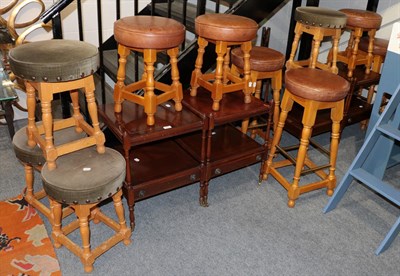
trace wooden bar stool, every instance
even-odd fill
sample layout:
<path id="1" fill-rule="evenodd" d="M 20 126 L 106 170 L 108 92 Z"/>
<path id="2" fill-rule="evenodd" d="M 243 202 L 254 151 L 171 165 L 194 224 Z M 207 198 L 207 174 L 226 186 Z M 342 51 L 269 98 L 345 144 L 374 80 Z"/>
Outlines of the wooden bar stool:
<path id="1" fill-rule="evenodd" d="M 42 167 L 46 161 L 43 155 L 43 151 L 38 146 L 32 147 L 28 146 L 27 127 L 23 127 L 15 133 L 12 143 L 15 154 L 18 160 L 23 164 L 25 172 L 25 176 L 26 188 L 24 197 L 27 202 L 48 218 L 52 225 L 52 218 L 50 209 L 43 203 L 39 200 L 47 196 L 43 189 L 38 192 L 34 193 L 34 170 L 41 171 Z M 54 144 L 57 145 L 66 143 L 86 137 L 86 133 L 82 132 L 76 132 L 74 128 L 70 127 L 54 132 Z M 65 210 L 64 216 L 72 212 Z M 41 125 L 40 121 L 37 125 Z"/>
<path id="2" fill-rule="evenodd" d="M 296 22 L 295 31 L 295 35 L 291 50 L 290 56 L 286 64 L 287 69 L 302 67 L 318 68 L 331 71 L 333 73 L 338 74 L 338 69 L 336 63 L 337 59 L 338 47 L 342 29 L 346 24 L 346 16 L 344 13 L 334 10 L 317 7 L 297 7 L 295 13 L 295 17 Z M 300 39 L 304 32 L 313 36 L 311 55 L 308 60 L 294 61 L 295 56 L 298 48 Z M 325 64 L 318 61 L 319 50 L 321 43 L 325 37 L 332 37 L 332 58 L 330 63 Z"/>
<path id="3" fill-rule="evenodd" d="M 55 247 L 58 248 L 63 245 L 82 260 L 85 272 L 92 272 L 94 260 L 122 240 L 126 246 L 130 243 L 131 230 L 126 225 L 124 214 L 124 210 L 121 199 L 122 193 L 122 184 L 125 178 L 125 159 L 116 151 L 106 147 L 104 154 L 99 154 L 94 147 L 90 147 L 62 156 L 58 160 L 59 165 L 56 169 L 50 170 L 47 163 L 44 165 L 41 173 L 43 181 L 43 186 L 50 200 L 51 204 L 52 215 L 54 219 L 52 235 Z M 116 233 L 111 237 L 94 249 L 91 249 L 90 242 L 90 232 L 89 225 L 91 219 L 96 223 L 100 221 L 115 231 Z M 102 213 L 98 205 L 109 198 L 112 198 L 118 219 L 118 223 L 114 220 Z M 75 211 L 77 219 L 64 227 L 61 227 L 61 209 L 62 205 L 67 205 Z M 82 240 L 82 247 L 79 246 L 66 236 L 72 232 L 79 228 Z"/>
<path id="4" fill-rule="evenodd" d="M 173 99 L 175 103 L 175 109 L 180 112 L 182 108 L 181 101 L 183 97 L 182 90 L 182 86 L 179 80 L 178 60 L 179 46 L 184 40 L 185 34 L 185 27 L 180 23 L 172 19 L 168 18 L 153 16 L 131 16 L 117 20 L 114 24 L 114 37 L 118 43 L 119 65 L 117 75 L 117 82 L 114 89 L 115 112 L 120 113 L 122 108 L 122 101 L 128 100 L 143 106 L 147 117 L 147 125 L 152 126 L 155 122 L 154 115 L 158 105 L 169 100 Z M 144 72 L 141 80 L 128 85 L 125 84 L 127 58 L 131 51 L 139 52 L 143 53 L 144 67 Z M 172 84 L 168 85 L 154 80 L 154 64 L 157 59 L 157 52 L 166 51 L 170 59 Z M 144 88 L 144 95 L 142 96 L 135 92 Z"/>
<path id="5" fill-rule="evenodd" d="M 266 47 L 256 46 L 250 50 L 250 80 L 252 84 L 252 89 L 251 93 L 255 95 L 256 98 L 260 98 L 262 82 L 265 79 L 270 79 L 273 94 L 274 106 L 274 115 L 273 119 L 274 129 L 278 123 L 279 115 L 280 96 L 282 85 L 282 70 L 285 60 L 285 56 L 278 51 Z M 232 63 L 231 70 L 234 75 L 243 74 L 244 62 L 243 51 L 239 48 L 235 48 L 231 50 L 231 61 Z M 246 133 L 248 128 L 249 120 L 247 119 L 242 122 L 242 132 Z M 257 121 L 253 121 L 252 124 L 257 124 Z"/>
<path id="6" fill-rule="evenodd" d="M 347 75 L 350 79 L 353 75 L 353 71 L 357 65 L 362 64 L 366 66 L 365 73 L 369 74 L 373 58 L 374 41 L 376 32 L 381 27 L 382 18 L 380 15 L 374 12 L 370 11 L 354 9 L 341 9 L 340 12 L 343 12 L 347 17 L 346 30 L 350 31 L 350 36 L 347 47 L 345 50 L 338 53 L 338 61 L 348 64 L 348 73 Z M 368 44 L 367 55 L 358 52 L 360 40 L 364 32 L 368 32 L 369 43 Z"/>
<path id="7" fill-rule="evenodd" d="M 43 151 L 48 164 L 49 169 L 54 169 L 56 165 L 55 160 L 60 156 L 95 144 L 99 153 L 104 152 L 104 135 L 100 129 L 94 92 L 95 88 L 93 74 L 99 68 L 99 55 L 96 47 L 84 42 L 68 40 L 50 40 L 24 44 L 10 50 L 9 59 L 11 69 L 16 76 L 25 80 L 27 98 L 28 120 L 28 145 L 33 148 L 38 144 Z M 52 105 L 53 95 L 65 91 L 70 91 L 73 110 L 73 117 L 53 122 Z M 53 131 L 66 128 L 74 126 L 77 132 L 84 132 L 89 135 L 84 138 L 55 147 L 53 141 Z M 90 118 L 92 125 L 88 124 L 80 112 L 78 90 L 84 90 Z M 36 90 L 41 104 L 42 117 L 43 125 L 37 126 L 35 122 L 35 116 L 36 94 Z"/>
<path id="8" fill-rule="evenodd" d="M 245 95 L 244 102 L 248 104 L 251 100 L 250 65 L 250 51 L 252 47 L 252 41 L 256 36 L 258 25 L 254 20 L 241 16 L 229 14 L 205 14 L 195 18 L 195 31 L 198 36 L 198 53 L 195 64 L 195 68 L 192 73 L 191 82 L 191 96 L 196 96 L 198 87 L 200 86 L 211 92 L 211 96 L 213 100 L 212 110 L 218 111 L 223 94 L 240 90 L 243 90 Z M 230 57 L 230 47 L 238 44 L 243 52 L 243 78 L 231 74 L 229 69 Z M 215 72 L 211 73 L 202 73 L 203 58 L 205 49 L 209 42 L 215 43 L 215 51 L 217 55 Z"/>
<path id="9" fill-rule="evenodd" d="M 288 70 L 285 75 L 285 89 L 281 105 L 281 110 L 278 125 L 275 131 L 270 152 L 264 170 L 264 180 L 270 173 L 288 192 L 288 207 L 294 207 L 296 199 L 303 193 L 326 187 L 328 196 L 332 195 L 336 184 L 335 170 L 340 132 L 340 123 L 343 118 L 344 99 L 350 88 L 350 83 L 343 78 L 330 72 L 309 68 L 300 68 Z M 331 109 L 332 129 L 330 151 L 329 175 L 323 171 L 324 166 L 318 166 L 307 157 L 307 151 L 314 123 L 317 115 L 317 111 L 323 109 Z M 304 107 L 303 120 L 302 118 L 303 128 L 296 160 L 280 147 L 280 141 L 285 122 L 289 111 L 291 111 L 294 101 Z M 315 173 L 322 179 L 316 182 L 299 186 L 300 177 L 305 166 Z M 295 164 L 295 170 L 293 180 L 291 184 L 277 169 L 288 166 Z M 273 162 L 273 159 L 278 149 L 287 159 Z"/>

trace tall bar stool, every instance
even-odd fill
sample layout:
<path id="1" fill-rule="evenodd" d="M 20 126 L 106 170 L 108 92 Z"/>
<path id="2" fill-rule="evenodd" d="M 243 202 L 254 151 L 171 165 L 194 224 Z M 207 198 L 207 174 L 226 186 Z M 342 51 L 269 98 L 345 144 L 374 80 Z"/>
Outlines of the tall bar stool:
<path id="1" fill-rule="evenodd" d="M 94 260 L 122 240 L 125 245 L 130 244 L 131 231 L 126 225 L 124 210 L 121 199 L 122 195 L 122 184 L 125 178 L 125 159 L 115 150 L 106 147 L 104 154 L 99 154 L 93 146 L 59 157 L 58 161 L 59 165 L 56 169 L 50 170 L 47 162 L 43 167 L 42 172 L 43 186 L 50 200 L 52 215 L 54 219 L 52 227 L 52 236 L 56 249 L 63 245 L 74 254 L 80 258 L 86 272 L 92 272 Z M 115 231 L 115 234 L 95 248 L 91 250 L 89 224 L 91 219 L 96 223 L 102 222 Z M 118 222 L 102 213 L 98 205 L 108 198 L 112 198 L 117 216 Z M 78 219 L 61 228 L 62 205 L 66 205 L 73 209 Z M 82 248 L 73 242 L 67 235 L 77 229 L 81 232 Z"/>
<path id="2" fill-rule="evenodd" d="M 68 40 L 50 40 L 48 41 L 41 41 L 24 44 L 10 50 L 9 59 L 11 69 L 14 74 L 25 81 L 27 97 L 28 121 L 28 145 L 33 148 L 38 144 L 43 151 L 48 164 L 49 169 L 54 169 L 56 165 L 56 159 L 60 156 L 95 144 L 99 153 L 104 152 L 105 136 L 100 130 L 94 93 L 95 88 L 93 74 L 99 68 L 99 59 L 97 47 L 84 42 Z M 73 110 L 73 117 L 53 122 L 52 107 L 53 95 L 65 91 L 70 91 Z M 75 127 L 76 132 L 84 132 L 89 135 L 84 138 L 55 147 L 53 141 L 53 131 L 71 127 Z M 78 89 L 83 89 L 85 95 L 90 118 L 92 125 L 88 124 L 80 112 Z M 41 103 L 42 119 L 43 125 L 37 126 L 35 121 L 36 94 L 36 90 Z"/>
<path id="3" fill-rule="evenodd" d="M 153 16 L 131 16 L 117 20 L 114 24 L 114 37 L 118 43 L 119 65 L 117 75 L 117 82 L 114 89 L 115 112 L 121 112 L 123 100 L 128 100 L 144 106 L 144 110 L 147 115 L 147 125 L 152 126 L 155 122 L 154 115 L 159 104 L 172 99 L 175 101 L 175 109 L 180 112 L 182 108 L 181 101 L 183 97 L 182 90 L 182 86 L 179 80 L 178 60 L 179 46 L 184 40 L 185 34 L 185 27 L 180 23 L 172 19 L 168 18 Z M 142 79 L 131 84 L 125 85 L 127 58 L 131 51 L 139 52 L 143 53 L 144 65 L 144 71 Z M 166 51 L 170 59 L 172 84 L 168 85 L 154 80 L 154 64 L 157 59 L 157 52 Z M 135 92 L 144 88 L 144 95 L 142 96 Z"/>
<path id="4" fill-rule="evenodd" d="M 12 141 L 15 154 L 18 160 L 23 164 L 25 172 L 25 180 L 26 184 L 24 197 L 27 202 L 47 217 L 52 225 L 52 217 L 50 208 L 39 200 L 43 198 L 47 195 L 44 190 L 34 193 L 34 170 L 41 171 L 42 167 L 46 161 L 43 155 L 43 151 L 38 146 L 30 147 L 28 145 L 27 127 L 23 127 L 15 133 Z M 54 142 L 56 146 L 62 144 L 80 139 L 86 137 L 86 132 L 77 133 L 73 127 L 63 129 L 54 132 Z M 71 213 L 69 211 L 65 210 L 64 215 Z M 41 125 L 41 122 L 37 123 Z"/>
<path id="5" fill-rule="evenodd" d="M 243 90 L 245 97 L 244 99 L 245 103 L 251 102 L 250 71 L 250 51 L 252 47 L 252 41 L 256 36 L 258 25 L 254 20 L 241 16 L 229 14 L 205 14 L 198 16 L 195 20 L 195 31 L 198 36 L 198 53 L 195 64 L 195 68 L 192 73 L 191 82 L 191 96 L 196 96 L 198 87 L 200 86 L 211 92 L 211 96 L 213 100 L 212 110 L 218 111 L 220 106 L 219 103 L 222 98 L 223 94 L 240 90 Z M 229 69 L 230 57 L 230 47 L 238 44 L 243 52 L 243 78 L 231 74 Z M 211 73 L 202 73 L 203 58 L 205 49 L 209 42 L 215 43 L 215 51 L 217 55 L 215 72 Z"/>
<path id="6" fill-rule="evenodd" d="M 250 80 L 252 84 L 252 92 L 256 98 L 260 98 L 262 82 L 263 79 L 271 79 L 271 87 L 273 92 L 274 108 L 274 115 L 273 119 L 274 129 L 278 123 L 279 115 L 280 96 L 282 85 L 282 71 L 285 61 L 285 56 L 280 52 L 267 47 L 255 46 L 250 50 Z M 235 48 L 231 50 L 231 59 L 232 65 L 231 69 L 234 74 L 243 74 L 244 62 L 243 51 L 239 48 Z M 246 133 L 248 128 L 249 120 L 247 119 L 242 122 L 242 132 Z M 257 124 L 257 122 L 253 120 L 252 124 Z"/>
<path id="7" fill-rule="evenodd" d="M 336 65 L 337 60 L 338 46 L 342 29 L 346 24 L 346 16 L 344 13 L 334 10 L 317 7 L 297 7 L 295 13 L 295 17 L 296 22 L 295 31 L 295 35 L 291 50 L 290 56 L 286 64 L 287 69 L 303 67 L 318 68 L 331 71 L 331 72 L 336 74 L 338 73 L 338 69 Z M 294 61 L 295 56 L 299 45 L 299 41 L 303 33 L 311 34 L 313 37 L 312 49 L 310 58 L 306 60 Z M 322 63 L 318 61 L 319 50 L 322 40 L 326 37 L 332 37 L 332 60 L 329 64 Z"/>
<path id="8" fill-rule="evenodd" d="M 350 79 L 353 75 L 353 71 L 357 65 L 362 64 L 366 66 L 365 73 L 369 74 L 373 58 L 374 41 L 376 32 L 381 27 L 382 18 L 380 15 L 374 12 L 370 11 L 354 9 L 341 9 L 340 12 L 343 12 L 347 17 L 346 30 L 350 31 L 350 37 L 346 50 L 338 53 L 338 61 L 348 64 L 348 70 L 347 75 Z M 359 52 L 359 45 L 363 32 L 368 32 L 369 43 L 366 55 Z"/>
<path id="9" fill-rule="evenodd" d="M 264 180 L 271 174 L 288 192 L 288 207 L 294 207 L 296 199 L 303 193 L 326 187 L 328 196 L 332 195 L 336 184 L 335 168 L 337 156 L 340 131 L 340 123 L 343 118 L 344 99 L 350 88 L 350 84 L 343 78 L 330 72 L 317 69 L 307 68 L 289 69 L 285 75 L 285 83 L 286 85 L 281 105 L 281 111 L 278 124 L 275 131 L 270 152 L 267 161 L 264 165 Z M 330 150 L 330 155 L 329 174 L 326 174 L 321 167 L 312 162 L 307 156 L 307 150 L 318 110 L 323 109 L 331 109 L 332 128 Z M 300 140 L 300 144 L 296 159 L 291 156 L 280 147 L 280 141 L 285 122 L 288 115 L 292 108 L 294 101 L 304 107 L 303 120 L 302 118 L 303 128 Z M 299 185 L 300 178 L 305 166 L 315 173 L 322 180 L 300 186 Z M 277 169 L 295 164 L 295 168 L 293 181 L 289 182 Z M 277 150 L 283 154 L 288 159 L 272 162 Z"/>

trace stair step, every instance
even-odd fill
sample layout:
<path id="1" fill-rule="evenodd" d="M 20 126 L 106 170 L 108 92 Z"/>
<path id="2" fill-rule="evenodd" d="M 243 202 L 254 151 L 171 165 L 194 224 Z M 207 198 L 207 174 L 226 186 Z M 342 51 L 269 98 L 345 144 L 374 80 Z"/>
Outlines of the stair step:
<path id="1" fill-rule="evenodd" d="M 388 123 L 387 124 L 383 124 L 379 126 L 377 126 L 377 129 L 383 133 L 397 140 L 398 141 L 400 141 L 400 130 L 394 127 L 392 124 Z"/>
<path id="2" fill-rule="evenodd" d="M 359 169 L 354 169 L 349 172 L 352 176 L 366 185 L 389 200 L 398 205 L 400 205 L 400 190 L 392 185 L 380 179 L 361 168 L 357 168 Z"/>

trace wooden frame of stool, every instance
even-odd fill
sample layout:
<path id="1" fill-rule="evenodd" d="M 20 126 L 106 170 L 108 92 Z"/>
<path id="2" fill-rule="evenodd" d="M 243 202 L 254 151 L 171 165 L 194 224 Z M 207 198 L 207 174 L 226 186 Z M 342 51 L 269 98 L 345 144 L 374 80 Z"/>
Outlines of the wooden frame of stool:
<path id="1" fill-rule="evenodd" d="M 131 231 L 126 225 L 121 197 L 122 197 L 122 189 L 112 196 L 116 213 L 118 218 L 118 223 L 101 212 L 98 203 L 87 204 L 81 205 L 82 204 L 70 205 L 70 206 L 75 212 L 78 218 L 69 224 L 61 228 L 61 203 L 51 199 L 51 207 L 54 218 L 53 230 L 51 235 L 54 241 L 54 245 L 57 249 L 63 245 L 80 258 L 82 263 L 83 263 L 85 272 L 91 272 L 93 269 L 93 264 L 96 258 L 121 241 L 126 245 L 130 244 Z M 90 247 L 89 223 L 92 219 L 94 223 L 102 222 L 116 232 L 113 236 L 108 239 L 92 250 Z M 82 240 L 82 247 L 79 246 L 66 236 L 71 233 L 79 227 Z"/>

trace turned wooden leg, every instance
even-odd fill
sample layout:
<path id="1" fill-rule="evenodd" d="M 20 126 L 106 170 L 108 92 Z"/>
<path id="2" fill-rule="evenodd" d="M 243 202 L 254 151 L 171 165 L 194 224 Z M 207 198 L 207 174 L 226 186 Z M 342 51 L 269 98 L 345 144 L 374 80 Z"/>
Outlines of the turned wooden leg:
<path id="1" fill-rule="evenodd" d="M 202 68 L 204 52 L 205 52 L 205 48 L 208 44 L 208 41 L 201 37 L 198 37 L 198 52 L 197 57 L 195 63 L 195 68 L 191 76 L 191 80 L 190 85 L 191 83 L 191 90 L 190 95 L 192 96 L 196 96 L 197 94 L 197 89 L 199 86 L 198 82 L 198 78 L 202 76 L 201 68 Z"/>
<path id="2" fill-rule="evenodd" d="M 113 199 L 114 207 L 117 215 L 120 227 L 119 231 L 123 236 L 124 237 L 123 242 L 125 245 L 129 245 L 131 242 L 130 238 L 131 234 L 131 231 L 127 228 L 126 223 L 124 212 L 124 208 L 123 207 L 121 198 L 122 196 L 122 190 L 120 190 L 112 197 Z"/>
<path id="3" fill-rule="evenodd" d="M 83 131 L 81 127 L 80 126 L 80 122 L 84 120 L 82 115 L 80 112 L 79 99 L 79 95 L 78 90 L 72 90 L 74 91 L 70 91 L 70 95 L 73 108 L 73 116 L 75 120 L 75 131 L 79 133 Z"/>
<path id="4" fill-rule="evenodd" d="M 297 23 L 296 22 L 295 31 L 295 36 L 292 45 L 291 52 L 289 58 L 286 63 L 286 68 L 287 70 L 292 68 L 294 62 L 294 58 L 296 54 L 297 50 L 301 35 L 302 35 L 301 24 Z"/>
<path id="5" fill-rule="evenodd" d="M 355 28 L 354 33 L 354 37 L 353 48 L 351 52 L 351 55 L 349 59 L 348 66 L 348 73 L 347 75 L 350 79 L 353 75 L 353 72 L 355 68 L 356 64 L 357 55 L 358 51 L 358 47 L 362 33 L 362 28 Z"/>
<path id="6" fill-rule="evenodd" d="M 145 70 L 147 75 L 145 92 L 144 97 L 144 110 L 147 115 L 147 125 L 152 126 L 155 122 L 154 115 L 156 111 L 157 105 L 157 101 L 156 96 L 154 92 L 155 86 L 154 88 L 155 83 L 154 78 L 154 64 L 157 58 L 157 54 L 156 50 L 152 49 L 144 49 L 144 60 Z"/>
<path id="7" fill-rule="evenodd" d="M 274 134 L 271 146 L 270 153 L 269 151 L 267 162 L 265 162 L 263 172 L 263 179 L 266 180 L 270 171 L 271 165 L 272 167 L 272 162 L 276 152 L 276 146 L 279 145 L 281 138 L 286 119 L 287 119 L 288 113 L 292 108 L 293 104 L 293 100 L 290 95 L 290 93 L 286 89 L 282 100 L 281 106 L 281 110 L 279 120 L 276 128 Z"/>
<path id="8" fill-rule="evenodd" d="M 250 64 L 250 53 L 252 46 L 251 41 L 249 41 L 241 44 L 241 49 L 243 53 L 243 59 L 244 63 L 243 70 L 244 85 L 244 89 L 243 91 L 245 95 L 244 102 L 246 103 L 250 103 L 251 101 L 251 92 L 254 90 L 253 85 L 250 84 L 251 77 Z"/>
<path id="9" fill-rule="evenodd" d="M 93 76 L 91 75 L 85 79 L 85 92 L 87 105 L 92 124 L 93 128 L 93 135 L 96 139 L 97 152 L 99 153 L 103 153 L 105 152 L 105 148 L 104 144 L 105 142 L 105 138 L 104 134 L 101 130 L 99 124 L 97 109 L 97 106 L 94 93 L 95 90 Z"/>
<path id="10" fill-rule="evenodd" d="M 61 227 L 62 211 L 62 207 L 60 203 L 50 198 L 49 198 L 51 209 L 53 223 L 52 226 L 52 235 L 54 243 L 55 248 L 59 248 L 61 247 L 61 243 L 59 242 L 58 238 L 62 233 Z"/>
<path id="11" fill-rule="evenodd" d="M 275 131 L 276 128 L 278 123 L 280 110 L 279 105 L 280 107 L 280 100 L 282 85 L 282 71 L 280 70 L 276 72 L 275 71 L 274 76 L 271 80 L 271 85 L 273 96 L 274 105 L 273 118 L 273 130 Z"/>
<path id="12" fill-rule="evenodd" d="M 27 100 L 28 120 L 27 130 L 28 142 L 28 146 L 32 148 L 36 146 L 37 143 L 34 139 L 34 132 L 37 132 L 37 130 L 35 122 L 35 117 L 36 101 L 35 88 L 27 81 L 25 81 L 26 92 L 27 96 Z"/>
<path id="13" fill-rule="evenodd" d="M 374 42 L 376 31 L 376 29 L 371 29 L 373 30 L 368 31 L 369 42 L 368 47 L 367 60 L 366 69 L 365 73 L 368 74 L 370 73 L 370 71 L 373 59 L 373 52 Z"/>
<path id="14" fill-rule="evenodd" d="M 344 99 L 335 104 L 335 107 L 331 109 L 332 128 L 330 148 L 330 160 L 329 177 L 328 175 L 329 182 L 327 185 L 327 195 L 332 197 L 336 183 L 336 178 L 335 173 L 336 165 L 340 135 L 340 123 L 343 119 Z"/>
<path id="15" fill-rule="evenodd" d="M 212 97 L 213 101 L 212 109 L 215 111 L 218 111 L 220 106 L 219 102 L 222 98 L 223 92 L 223 68 L 224 58 L 227 53 L 227 43 L 223 41 L 217 41 L 215 50 L 217 55 L 216 64 L 215 75 L 215 79 L 213 85 Z"/>
<path id="16" fill-rule="evenodd" d="M 179 48 L 178 47 L 171 49 L 167 50 L 167 52 L 170 58 L 171 70 L 172 86 L 176 92 L 175 96 L 173 99 L 175 103 L 175 110 L 177 111 L 181 111 L 182 109 L 182 104 L 181 102 L 183 98 L 182 85 L 179 80 L 179 76 L 178 61 L 177 57 L 179 52 Z"/>
<path id="17" fill-rule="evenodd" d="M 77 215 L 79 222 L 79 226 L 82 242 L 82 246 L 81 259 L 84 266 L 85 273 L 86 272 L 91 272 L 93 269 L 93 265 L 94 259 L 92 255 L 90 243 L 90 232 L 89 223 L 88 219 L 90 215 L 90 207 L 93 207 L 92 203 L 91 205 L 78 205 L 74 207 L 76 215 Z"/>
<path id="18" fill-rule="evenodd" d="M 312 133 L 312 128 L 315 122 L 317 112 L 318 108 L 318 102 L 313 101 L 309 100 L 304 107 L 304 112 L 302 121 L 303 125 L 303 128 L 300 140 L 300 144 L 297 155 L 296 162 L 295 170 L 294 174 L 293 181 L 288 191 L 288 207 L 293 208 L 295 204 L 295 200 L 299 197 L 300 191 L 299 186 L 300 176 L 304 166 L 304 162 L 306 157 L 310 138 Z"/>
<path id="19" fill-rule="evenodd" d="M 123 45 L 119 44 L 118 47 L 119 62 L 117 74 L 117 81 L 114 87 L 114 111 L 118 113 L 121 112 L 122 108 L 122 104 L 123 100 L 122 95 L 122 90 L 124 89 L 125 85 L 124 80 L 125 82 L 126 69 L 127 57 L 130 53 L 129 49 Z"/>
<path id="20" fill-rule="evenodd" d="M 337 59 L 337 54 L 339 51 L 339 44 L 341 33 L 341 29 L 337 29 L 334 36 L 333 35 L 332 46 L 332 60 L 331 58 L 332 63 L 330 65 L 331 72 L 335 74 L 338 74 Z"/>
<path id="21" fill-rule="evenodd" d="M 45 157 L 48 165 L 48 169 L 51 170 L 56 168 L 55 160 L 57 159 L 58 155 L 53 143 L 53 118 L 52 114 L 51 103 L 53 99 L 51 91 L 43 91 L 47 89 L 43 88 L 41 92 L 42 97 L 40 99 L 41 101 L 42 119 L 44 131 L 44 136 L 45 143 L 44 147 Z"/>
<path id="22" fill-rule="evenodd" d="M 28 203 L 31 203 L 34 198 L 34 191 L 33 187 L 34 181 L 34 175 L 33 168 L 32 166 L 28 164 L 24 164 L 25 175 L 26 189 L 25 198 Z"/>

